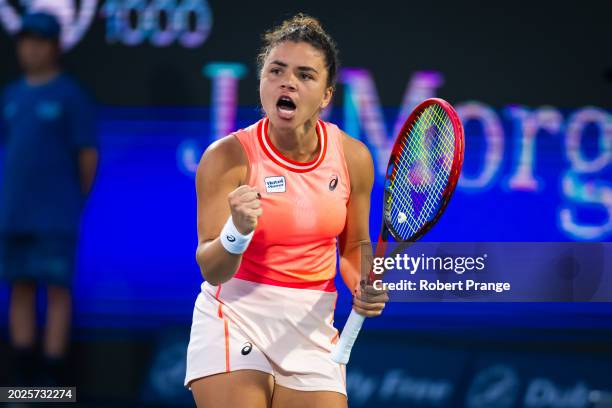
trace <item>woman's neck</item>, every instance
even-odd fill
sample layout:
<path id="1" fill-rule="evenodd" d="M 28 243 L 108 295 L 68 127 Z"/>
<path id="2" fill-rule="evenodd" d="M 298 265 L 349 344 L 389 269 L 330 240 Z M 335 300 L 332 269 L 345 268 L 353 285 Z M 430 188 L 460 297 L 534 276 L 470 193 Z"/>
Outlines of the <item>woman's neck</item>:
<path id="1" fill-rule="evenodd" d="M 316 158 L 319 153 L 320 149 L 319 137 L 317 136 L 316 125 L 317 121 L 313 118 L 297 129 L 276 129 L 269 121 L 268 130 L 268 135 L 273 144 L 285 157 L 298 162 L 308 162 Z"/>

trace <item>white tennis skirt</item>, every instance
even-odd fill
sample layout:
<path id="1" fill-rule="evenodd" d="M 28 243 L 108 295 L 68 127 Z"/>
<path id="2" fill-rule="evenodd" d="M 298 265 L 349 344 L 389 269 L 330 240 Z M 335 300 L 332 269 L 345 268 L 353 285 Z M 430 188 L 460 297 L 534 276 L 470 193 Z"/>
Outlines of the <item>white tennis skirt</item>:
<path id="1" fill-rule="evenodd" d="M 214 286 L 204 282 L 195 304 L 189 345 L 187 354 L 186 387 L 199 378 L 221 373 L 247 369 L 257 370 L 273 375 L 276 384 L 292 389 L 306 391 L 333 391 L 346 395 L 346 381 L 345 366 L 332 361 L 330 355 L 332 345 L 338 340 L 338 331 L 332 326 L 337 293 L 305 289 L 296 289 L 257 283 L 234 278 L 222 285 Z"/>

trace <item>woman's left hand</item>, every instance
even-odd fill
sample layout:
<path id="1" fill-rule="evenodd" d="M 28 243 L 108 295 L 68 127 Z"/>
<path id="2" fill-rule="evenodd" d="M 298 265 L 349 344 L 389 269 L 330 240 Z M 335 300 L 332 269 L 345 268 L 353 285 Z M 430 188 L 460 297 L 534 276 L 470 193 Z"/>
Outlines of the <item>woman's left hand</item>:
<path id="1" fill-rule="evenodd" d="M 363 281 L 354 292 L 353 303 L 353 309 L 358 313 L 366 317 L 375 317 L 380 315 L 389 299 L 388 292 L 387 290 L 377 290 L 370 284 L 366 285 Z"/>

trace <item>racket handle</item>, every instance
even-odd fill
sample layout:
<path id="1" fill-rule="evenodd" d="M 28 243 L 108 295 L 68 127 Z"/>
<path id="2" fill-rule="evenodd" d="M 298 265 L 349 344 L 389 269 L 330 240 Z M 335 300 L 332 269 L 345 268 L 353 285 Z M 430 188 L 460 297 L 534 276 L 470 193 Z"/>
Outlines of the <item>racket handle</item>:
<path id="1" fill-rule="evenodd" d="M 342 332 L 339 340 L 333 349 L 331 355 L 332 360 L 337 363 L 346 365 L 348 363 L 351 351 L 365 319 L 365 317 L 352 310 Z"/>

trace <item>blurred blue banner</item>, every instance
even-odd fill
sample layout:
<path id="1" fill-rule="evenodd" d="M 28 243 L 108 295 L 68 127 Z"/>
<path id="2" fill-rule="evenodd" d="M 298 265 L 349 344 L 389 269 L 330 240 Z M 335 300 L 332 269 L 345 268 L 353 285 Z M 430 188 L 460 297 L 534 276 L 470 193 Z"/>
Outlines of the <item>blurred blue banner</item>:
<path id="1" fill-rule="evenodd" d="M 196 201 L 193 175 L 202 150 L 213 141 L 210 109 L 186 108 L 151 109 L 107 108 L 102 111 L 100 124 L 101 158 L 98 177 L 84 214 L 75 287 L 76 325 L 91 327 L 156 327 L 161 324 L 189 324 L 194 301 L 202 279 L 194 259 L 196 244 Z M 554 138 L 542 137 L 537 152 L 538 161 L 533 171 L 537 176 L 539 188 L 534 190 L 513 189 L 499 176 L 482 187 L 461 183 L 440 221 L 423 239 L 432 242 L 455 241 L 572 241 L 577 235 L 566 226 L 580 224 L 602 240 L 609 239 L 610 214 L 607 204 L 610 194 L 609 162 L 585 182 L 585 172 L 568 176 L 568 164 L 565 144 Z M 608 304 L 540 305 L 537 314 L 528 306 L 489 305 L 486 309 L 468 305 L 438 305 L 418 307 L 397 304 L 389 307 L 382 318 L 369 323 L 373 327 L 399 327 L 431 324 L 430 316 L 435 315 L 439 325 L 454 324 L 454 316 L 465 315 L 480 319 L 483 325 L 496 324 L 496 316 L 509 312 L 514 318 L 503 320 L 508 325 L 612 326 L 612 309 Z M 489 160 L 482 126 L 467 121 L 466 154 L 464 175 L 468 180 L 483 168 L 483 161 Z M 609 139 L 597 127 L 588 125 L 584 132 L 583 150 L 592 157 L 609 155 Z M 372 196 L 371 235 L 375 241 L 380 225 L 382 178 L 379 173 Z M 260 113 L 257 108 L 238 108 L 236 127 L 244 127 L 258 120 Z M 351 307 L 343 283 L 337 282 L 341 293 L 337 309 L 337 322 L 340 326 Z M 514 139 L 507 131 L 502 158 L 511 163 Z M 330 121 L 346 126 L 342 112 L 332 111 L 327 115 Z M 7 292 L 5 286 L 0 293 L 0 310 L 6 310 Z M 564 186 L 576 182 L 580 198 Z M 385 117 L 396 118 L 397 110 L 385 110 Z M 505 174 L 510 174 L 514 165 L 502 165 Z M 564 211 L 568 212 L 571 223 L 564 226 Z M 354 136 L 368 140 L 362 131 Z M 370 145 L 374 158 L 378 157 L 377 151 Z M 600 201 L 589 200 L 593 193 Z M 1 314 L 0 323 L 7 317 Z"/>

